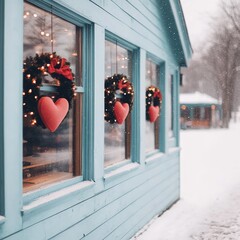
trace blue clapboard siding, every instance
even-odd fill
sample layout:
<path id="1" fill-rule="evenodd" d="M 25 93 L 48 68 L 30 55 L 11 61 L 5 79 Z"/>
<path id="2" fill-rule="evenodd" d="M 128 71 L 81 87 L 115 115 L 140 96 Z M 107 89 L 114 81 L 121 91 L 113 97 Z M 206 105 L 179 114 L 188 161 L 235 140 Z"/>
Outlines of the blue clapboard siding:
<path id="1" fill-rule="evenodd" d="M 143 224 L 137 225 L 138 221 L 146 223 L 156 214 L 161 212 L 167 208 L 179 198 L 179 174 L 179 164 L 175 153 L 172 157 L 170 156 L 164 160 L 156 162 L 150 165 L 149 169 L 140 174 L 140 173 L 124 182 L 94 197 L 60 213 L 50 217 L 23 230 L 20 235 L 10 237 L 9 239 L 18 239 L 19 236 L 23 239 L 29 239 L 30 236 L 35 239 L 49 239 L 55 237 L 52 239 L 78 239 L 86 235 L 86 239 L 102 239 L 118 232 L 124 235 L 129 231 L 133 231 L 133 225 L 136 232 Z M 130 224 L 124 224 L 127 220 Z M 38 234 L 44 232 L 44 236 Z M 138 219 L 138 215 L 143 216 Z"/>
<path id="2" fill-rule="evenodd" d="M 179 67 L 187 63 L 189 55 L 189 44 L 181 18 L 176 11 L 179 6 L 178 0 L 161 1 L 157 0 L 55 0 L 30 0 L 31 3 L 44 7 L 44 3 L 53 3 L 53 12 L 57 9 L 58 16 L 77 23 L 80 18 L 84 18 L 90 29 L 89 34 L 91 42 L 89 52 L 89 70 L 84 78 L 85 100 L 89 108 L 85 110 L 85 121 L 90 122 L 84 130 L 85 136 L 83 137 L 85 157 L 84 172 L 84 182 L 74 180 L 72 185 L 64 183 L 65 187 L 52 187 L 52 192 L 46 190 L 45 194 L 28 194 L 23 197 L 21 185 L 22 181 L 21 170 L 22 150 L 21 133 L 23 125 L 19 121 L 21 113 L 21 79 L 15 85 L 15 79 L 20 79 L 22 64 L 22 41 L 18 39 L 22 32 L 22 11 L 18 11 L 13 17 L 7 14 L 13 7 L 22 9 L 22 3 L 17 0 L 5 0 L 6 10 L 5 24 L 9 23 L 10 31 L 6 32 L 6 53 L 14 50 L 15 56 L 14 70 L 5 64 L 4 69 L 11 78 L 3 77 L 6 84 L 6 90 L 11 88 L 14 93 L 10 101 L 6 102 L 7 96 L 6 92 L 4 97 L 5 119 L 10 123 L 4 125 L 5 132 L 9 136 L 6 140 L 7 145 L 4 149 L 5 153 L 6 175 L 4 179 L 6 204 L 0 204 L 0 235 L 0 239 L 13 240 L 22 239 L 26 240 L 65 239 L 73 240 L 78 239 L 93 240 L 110 239 L 128 239 L 155 216 L 163 212 L 179 199 L 180 179 L 179 149 L 178 142 L 178 124 L 179 110 L 175 113 L 176 138 L 170 147 L 168 136 L 168 111 L 167 107 L 170 100 L 167 94 L 163 94 L 163 102 L 161 124 L 163 128 L 161 134 L 161 152 L 146 159 L 145 154 L 145 110 L 145 65 L 147 53 L 153 55 L 161 62 L 161 89 L 163 93 L 167 92 L 170 73 L 176 76 L 174 85 L 178 84 Z M 137 122 L 133 128 L 134 141 L 132 162 L 121 168 L 125 170 L 120 173 L 104 172 L 104 120 L 103 116 L 104 102 L 104 44 L 106 33 L 110 33 L 122 39 L 139 49 L 137 64 L 137 78 L 134 84 L 136 93 L 133 113 Z M 14 105 L 18 106 L 18 118 L 11 118 L 9 110 Z M 179 89 L 176 85 L 175 92 L 175 111 L 178 106 L 178 93 Z M 13 59 L 5 56 L 5 63 Z M 0 169 L 0 180 L 4 172 Z M 0 166 L 4 165 L 0 158 Z M 0 201 L 3 197 L 0 192 Z M 17 137 L 12 140 L 17 132 Z"/>

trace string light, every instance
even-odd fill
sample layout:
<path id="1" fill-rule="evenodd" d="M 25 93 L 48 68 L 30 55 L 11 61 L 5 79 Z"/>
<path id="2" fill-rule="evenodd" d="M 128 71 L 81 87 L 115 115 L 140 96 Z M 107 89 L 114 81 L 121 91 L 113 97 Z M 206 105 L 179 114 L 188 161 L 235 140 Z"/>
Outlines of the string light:
<path id="1" fill-rule="evenodd" d="M 31 125 L 35 125 L 37 123 L 36 119 L 33 119 L 31 123 Z"/>

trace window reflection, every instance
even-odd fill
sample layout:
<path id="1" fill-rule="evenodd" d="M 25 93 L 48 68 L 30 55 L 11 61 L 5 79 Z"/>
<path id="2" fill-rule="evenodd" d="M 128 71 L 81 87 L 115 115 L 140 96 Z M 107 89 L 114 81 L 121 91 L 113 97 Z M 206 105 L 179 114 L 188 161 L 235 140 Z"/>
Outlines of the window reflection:
<path id="1" fill-rule="evenodd" d="M 32 5 L 25 3 L 24 14 L 24 53 L 23 55 L 24 59 L 29 56 L 35 56 L 36 52 L 38 54 L 49 52 L 55 52 L 62 57 L 66 58 L 71 64 L 72 71 L 75 73 L 78 71 L 76 67 L 79 61 L 79 33 L 77 30 L 76 26 L 50 13 L 36 7 Z M 78 79 L 79 75 L 74 78 Z"/>
<path id="2" fill-rule="evenodd" d="M 105 162 L 105 167 L 110 165 L 124 160 L 130 158 L 130 138 L 131 126 L 130 122 L 132 117 L 128 116 L 123 125 L 116 124 L 112 124 L 105 122 L 105 136 L 104 140 L 105 146 L 104 156 Z M 132 52 L 120 46 L 116 43 L 111 42 L 107 40 L 105 42 L 105 78 L 109 77 L 115 74 L 115 73 L 122 74 L 126 75 L 131 82 L 132 75 Z"/>
<path id="3" fill-rule="evenodd" d="M 23 117 L 23 191 L 25 192 L 37 189 L 50 184 L 74 177 L 81 174 L 81 126 L 82 96 L 78 93 L 72 104 L 72 108 L 57 130 L 52 133 L 47 129 L 30 125 L 28 120 Z M 62 57 L 67 59 L 71 63 L 71 67 L 75 75 L 76 82 L 79 86 L 80 73 L 81 35 L 81 29 L 70 23 L 52 14 L 27 3 L 24 3 L 24 59 L 27 57 L 34 57 L 36 53 L 48 53 L 53 51 Z M 47 85 L 54 85 L 54 81 L 50 75 L 43 78 L 43 83 L 45 83 L 44 90 L 40 88 L 40 95 L 49 96 L 57 99 L 58 95 L 56 88 Z"/>
<path id="4" fill-rule="evenodd" d="M 148 153 L 158 148 L 159 148 L 159 121 L 158 119 L 153 123 L 149 122 L 151 121 L 146 121 L 145 128 L 145 133 L 146 139 L 145 143 L 146 149 L 146 153 Z M 155 64 L 151 59 L 147 59 L 146 64 L 146 88 L 152 85 L 158 87 L 159 85 L 159 65 Z"/>
<path id="5" fill-rule="evenodd" d="M 173 108 L 174 100 L 173 102 L 174 94 L 173 82 L 174 78 L 173 80 L 173 75 L 170 75 L 169 79 L 169 83 L 168 92 L 170 98 L 169 105 L 169 122 L 168 127 L 169 125 L 169 129 L 168 133 L 169 137 L 173 137 L 174 133 L 173 135 L 173 121 L 174 123 L 173 119 L 174 117 L 173 112 Z"/>

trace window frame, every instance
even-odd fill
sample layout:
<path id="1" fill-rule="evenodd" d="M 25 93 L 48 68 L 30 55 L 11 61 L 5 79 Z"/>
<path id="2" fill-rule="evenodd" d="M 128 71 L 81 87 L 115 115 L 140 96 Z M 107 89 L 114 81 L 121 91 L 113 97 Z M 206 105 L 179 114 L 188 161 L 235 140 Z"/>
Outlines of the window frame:
<path id="1" fill-rule="evenodd" d="M 145 161 L 149 161 L 155 155 L 161 153 L 161 154 L 165 152 L 166 143 L 165 136 L 165 130 L 166 132 L 165 126 L 166 122 L 165 117 L 164 118 L 166 108 L 165 95 L 165 87 L 166 83 L 165 78 L 165 63 L 163 60 L 151 53 L 148 52 L 146 53 L 145 68 L 146 71 L 146 63 L 147 59 L 150 59 L 153 63 L 157 65 L 159 69 L 158 79 L 157 80 L 158 86 L 157 86 L 160 90 L 162 94 L 163 100 L 162 98 L 162 103 L 161 108 L 160 117 L 158 118 L 159 124 L 158 132 L 155 132 L 155 134 L 158 134 L 158 148 L 156 148 L 152 151 L 148 152 L 145 152 Z M 144 110 L 146 116 L 146 108 L 145 104 L 144 105 Z M 144 103 L 145 103 L 145 93 L 144 95 Z M 146 83 L 144 80 L 144 87 Z M 145 86 L 145 90 L 146 92 L 146 88 Z M 146 145 L 145 148 L 146 150 Z"/>
<path id="2" fill-rule="evenodd" d="M 3 84 L 4 76 L 4 65 L 3 67 L 4 59 L 4 35 L 5 34 L 1 34 L 0 39 L 0 181 L 1 185 L 0 192 L 0 224 L 4 221 L 5 209 L 5 201 L 4 194 L 5 190 L 4 171 L 4 90 L 3 92 L 4 86 L 4 82 Z M 5 28 L 4 27 L 4 18 L 5 14 L 4 9 L 4 1 L 0 1 L 0 29 L 2 33 L 4 33 Z"/>
<path id="3" fill-rule="evenodd" d="M 168 120 L 168 124 L 170 124 L 172 133 L 170 136 L 168 135 L 168 146 L 169 148 L 174 147 L 178 147 L 179 145 L 179 140 L 180 120 L 180 103 L 178 102 L 179 96 L 180 76 L 180 72 L 177 68 L 177 70 L 172 70 L 169 75 L 169 79 L 170 79 L 168 83 L 170 88 L 170 93 L 171 93 L 169 97 L 169 104 L 172 104 L 171 108 L 172 108 L 171 116 L 171 119 Z M 170 127 L 168 125 L 168 134 L 169 134 Z M 172 85 L 172 89 L 171 87 Z"/>
<path id="4" fill-rule="evenodd" d="M 91 98 L 89 91 L 85 91 L 85 89 L 89 89 L 93 80 L 92 68 L 87 67 L 93 60 L 93 27 L 91 22 L 74 13 L 60 5 L 56 3 L 48 3 L 41 1 L 37 0 L 26 0 L 26 2 L 40 8 L 45 11 L 50 12 L 56 16 L 76 26 L 81 28 L 82 30 L 82 77 L 80 80 L 80 85 L 76 89 L 76 93 L 80 94 L 80 98 L 82 98 L 82 116 L 89 114 L 91 115 L 93 110 L 90 98 Z M 48 185 L 41 189 L 23 193 L 23 205 L 27 205 L 36 199 L 40 197 L 65 188 L 91 178 L 92 174 L 92 170 L 90 168 L 91 163 L 88 163 L 94 160 L 90 156 L 90 150 L 93 143 L 91 138 L 85 134 L 87 128 L 90 128 L 93 123 L 86 120 L 87 118 L 82 117 L 80 123 L 82 126 L 82 130 L 80 134 L 80 139 L 82 139 L 82 144 L 78 147 L 82 148 L 81 158 L 82 162 L 80 163 L 82 168 L 82 172 L 81 176 L 77 176 L 63 181 Z"/>
<path id="5" fill-rule="evenodd" d="M 131 114 L 131 123 L 130 146 L 129 151 L 130 156 L 129 158 L 115 163 L 111 165 L 104 167 L 104 172 L 105 176 L 109 173 L 120 168 L 132 163 L 137 162 L 139 162 L 138 153 L 139 149 L 138 148 L 138 141 L 137 137 L 139 130 L 136 126 L 137 118 L 137 113 L 139 105 L 139 94 L 137 90 L 140 84 L 139 80 L 139 60 L 140 52 L 139 47 L 118 36 L 107 30 L 105 30 L 105 40 L 115 43 L 117 42 L 118 46 L 119 46 L 128 50 L 132 52 L 132 76 L 131 83 L 133 84 L 134 90 L 134 103 Z M 126 150 L 126 138 L 125 140 L 125 152 Z M 105 161 L 104 157 L 102 161 Z M 105 50 L 104 52 L 104 57 L 105 55 Z M 105 143 L 104 145 L 104 150 L 105 148 Z M 105 135 L 105 130 L 104 133 Z"/>
<path id="6" fill-rule="evenodd" d="M 146 158 L 148 158 L 153 155 L 159 152 L 160 152 L 160 142 L 161 144 L 160 136 L 161 124 L 160 126 L 161 120 L 161 109 L 160 112 L 160 117 L 157 119 L 158 123 L 158 127 L 156 127 L 156 121 L 154 124 L 154 149 L 145 153 L 146 154 Z M 154 65 L 155 64 L 158 70 L 157 77 L 157 82 L 156 87 L 160 89 L 160 90 L 162 94 L 162 89 L 160 88 L 161 80 L 161 67 L 162 61 L 156 57 L 149 53 L 147 53 L 146 60 L 146 64 L 147 62 L 147 61 L 151 61 Z M 147 72 L 147 70 L 146 65 L 145 63 L 145 68 Z M 146 113 L 146 106 L 145 108 L 145 115 Z M 145 152 L 146 150 L 146 145 L 145 147 Z M 146 81 L 145 79 L 145 83 L 146 85 Z M 145 88 L 146 89 L 147 85 Z M 157 141 L 156 139 L 157 136 Z"/>

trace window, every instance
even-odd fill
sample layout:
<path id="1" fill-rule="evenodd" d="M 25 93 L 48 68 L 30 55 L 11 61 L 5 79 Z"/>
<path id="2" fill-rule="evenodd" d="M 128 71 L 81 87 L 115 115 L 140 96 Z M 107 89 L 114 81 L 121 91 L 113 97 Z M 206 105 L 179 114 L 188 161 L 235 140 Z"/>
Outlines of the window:
<path id="1" fill-rule="evenodd" d="M 145 137 L 146 141 L 146 153 L 152 152 L 154 150 L 159 148 L 159 116 L 155 122 L 151 122 L 147 120 L 146 121 Z M 160 82 L 160 66 L 154 62 L 149 58 L 148 58 L 146 62 L 146 88 L 151 87 L 149 86 L 154 86 L 159 88 Z"/>
<path id="2" fill-rule="evenodd" d="M 108 166 L 113 164 L 130 158 L 131 138 L 131 112 L 123 124 L 111 124 L 105 121 L 105 136 L 104 140 L 105 146 L 104 152 L 105 166 Z M 130 50 L 121 46 L 117 42 L 113 42 L 106 39 L 105 44 L 105 78 L 110 77 L 115 74 L 122 74 L 126 76 L 130 82 L 132 79 L 132 62 L 133 52 Z"/>
<path id="3" fill-rule="evenodd" d="M 29 123 L 28 119 L 32 113 L 24 114 L 23 121 L 23 189 L 24 193 L 44 186 L 64 180 L 69 179 L 82 174 L 81 159 L 81 137 L 82 95 L 77 89 L 76 96 L 72 102 L 72 106 L 69 112 L 58 128 L 55 132 L 51 132 L 47 129 Z M 72 71 L 75 75 L 75 83 L 78 87 L 78 90 L 81 85 L 81 60 L 82 28 L 76 26 L 56 16 L 49 12 L 45 11 L 25 2 L 24 7 L 24 62 L 28 57 L 33 57 L 37 54 L 53 53 L 53 52 L 70 62 Z M 40 87 L 40 95 L 48 96 L 54 99 L 58 99 L 58 91 L 59 87 L 55 78 L 47 77 L 42 77 L 42 83 Z M 32 92 L 22 93 L 25 94 L 32 94 Z M 23 106 L 27 103 L 23 101 Z"/>
<path id="4" fill-rule="evenodd" d="M 168 123 L 169 131 L 169 137 L 173 137 L 174 135 L 174 79 L 173 75 L 170 75 L 169 82 L 168 93 L 170 98 L 169 105 L 169 125 Z"/>
<path id="5" fill-rule="evenodd" d="M 4 34 L 1 34 L 0 39 L 0 181 L 1 185 L 0 192 L 0 221 L 1 219 L 1 215 L 4 215 L 4 186 L 4 171 L 3 173 L 4 167 L 4 129 L 3 118 L 4 114 L 3 112 L 4 108 L 3 99 L 4 94 L 3 93 L 3 82 L 4 76 L 3 72 L 4 54 Z M 2 33 L 4 33 L 4 1 L 0 1 L 0 28 Z"/>

